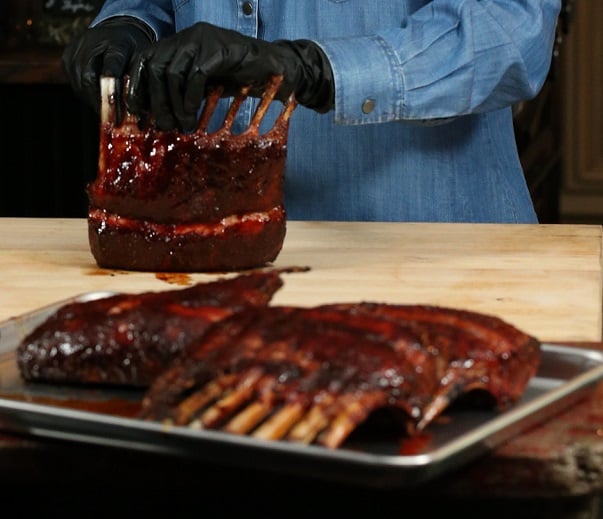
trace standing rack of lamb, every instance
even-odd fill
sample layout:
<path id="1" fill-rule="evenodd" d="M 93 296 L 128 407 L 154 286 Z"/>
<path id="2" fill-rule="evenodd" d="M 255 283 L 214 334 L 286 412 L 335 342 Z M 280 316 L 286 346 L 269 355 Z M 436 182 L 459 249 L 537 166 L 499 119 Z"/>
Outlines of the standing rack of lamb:
<path id="1" fill-rule="evenodd" d="M 276 76 L 269 82 L 247 129 L 236 135 L 231 130 L 234 119 L 250 88 L 245 88 L 233 98 L 221 127 L 210 133 L 208 129 L 221 95 L 219 86 L 209 93 L 202 109 L 197 129 L 190 133 L 160 130 L 151 123 L 144 123 L 126 110 L 118 79 L 106 77 L 101 79 L 101 116 L 99 160 L 97 178 L 87 186 L 89 242 L 92 254 L 100 267 L 130 270 L 199 272 L 230 271 L 264 266 L 276 259 L 282 247 L 286 232 L 286 214 L 283 202 L 283 187 L 289 120 L 295 106 L 294 97 L 290 97 L 268 131 L 260 135 L 259 127 L 282 82 L 282 76 Z"/>

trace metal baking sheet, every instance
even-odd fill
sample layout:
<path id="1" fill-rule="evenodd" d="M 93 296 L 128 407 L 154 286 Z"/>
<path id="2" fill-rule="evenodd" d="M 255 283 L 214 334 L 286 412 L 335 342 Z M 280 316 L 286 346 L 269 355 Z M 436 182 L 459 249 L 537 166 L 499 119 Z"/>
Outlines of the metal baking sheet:
<path id="1" fill-rule="evenodd" d="M 21 434 L 155 452 L 242 468 L 262 468 L 268 471 L 378 487 L 399 487 L 415 485 L 430 480 L 474 459 L 525 429 L 542 421 L 585 396 L 603 377 L 603 352 L 566 346 L 544 344 L 542 360 L 538 373 L 530 382 L 521 400 L 512 408 L 503 412 L 452 407 L 443 418 L 430 425 L 420 441 L 420 448 L 408 449 L 408 439 L 379 427 L 352 435 L 342 447 L 334 450 L 312 445 L 308 446 L 279 441 L 267 441 L 212 430 L 194 430 L 184 427 L 171 427 L 105 411 L 82 409 L 76 402 L 140 401 L 142 393 L 135 391 L 24 383 L 20 377 L 15 360 L 15 349 L 22 338 L 67 300 L 0 323 L 0 429 Z M 87 300 L 107 296 L 109 292 L 94 292 L 68 300 Z"/>

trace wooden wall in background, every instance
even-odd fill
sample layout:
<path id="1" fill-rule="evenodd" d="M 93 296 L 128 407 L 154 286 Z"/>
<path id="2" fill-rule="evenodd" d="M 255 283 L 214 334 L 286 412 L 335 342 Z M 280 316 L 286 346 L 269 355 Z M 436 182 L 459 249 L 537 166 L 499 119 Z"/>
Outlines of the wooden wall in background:
<path id="1" fill-rule="evenodd" d="M 560 199 L 560 221 L 570 223 L 603 223 L 603 0 L 578 0 L 574 3 L 571 30 L 562 48 L 563 56 L 563 67 L 561 79 L 563 83 L 562 117 L 563 151 L 562 184 Z"/>

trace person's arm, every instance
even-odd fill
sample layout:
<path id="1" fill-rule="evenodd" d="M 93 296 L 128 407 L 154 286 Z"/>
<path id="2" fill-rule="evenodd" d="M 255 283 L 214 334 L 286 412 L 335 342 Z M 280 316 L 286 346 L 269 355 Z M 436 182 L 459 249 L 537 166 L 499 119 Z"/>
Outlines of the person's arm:
<path id="1" fill-rule="evenodd" d="M 406 120 L 421 121 L 443 119 L 498 109 L 535 96 L 544 84 L 550 65 L 556 26 L 561 0 L 434 0 L 409 16 L 404 26 L 386 29 L 373 35 L 318 41 L 329 60 L 333 71 L 335 86 L 335 121 L 342 124 L 358 124 Z"/>
<path id="2" fill-rule="evenodd" d="M 73 39 L 65 48 L 62 55 L 63 68 L 75 93 L 98 113 L 100 109 L 100 76 L 107 76 L 121 78 L 128 72 L 132 61 L 137 53 L 148 46 L 161 35 L 173 32 L 173 16 L 171 12 L 169 0 L 160 0 L 141 2 L 130 0 L 113 1 L 109 0 L 104 5 L 87 30 Z"/>
<path id="3" fill-rule="evenodd" d="M 279 40 L 271 42 L 244 35 L 239 32 L 203 22 L 197 22 L 191 26 L 146 48 L 137 54 L 130 69 L 130 78 L 126 101 L 127 106 L 131 113 L 140 116 L 149 115 L 163 131 L 178 128 L 185 131 L 192 131 L 197 123 L 199 108 L 210 89 L 220 86 L 222 97 L 238 95 L 244 88 L 248 96 L 261 97 L 270 79 L 279 76 L 283 78 L 275 98 L 284 102 L 293 94 L 297 103 L 320 113 L 326 113 L 332 109 L 333 99 L 333 85 L 331 69 L 325 55 L 315 43 L 309 40 Z"/>
<path id="4" fill-rule="evenodd" d="M 106 0 L 99 12 L 91 24 L 92 28 L 107 19 L 118 16 L 128 16 L 136 18 L 148 25 L 155 34 L 155 41 L 175 32 L 174 23 L 174 14 L 171 0 L 149 0 L 145 1 L 137 0 Z"/>

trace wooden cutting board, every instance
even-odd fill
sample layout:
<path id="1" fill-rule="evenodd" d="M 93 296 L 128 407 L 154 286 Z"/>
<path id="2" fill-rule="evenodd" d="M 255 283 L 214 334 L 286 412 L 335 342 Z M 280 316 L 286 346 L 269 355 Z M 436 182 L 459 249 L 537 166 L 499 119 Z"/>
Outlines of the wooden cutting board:
<path id="1" fill-rule="evenodd" d="M 434 304 L 475 310 L 500 316 L 544 341 L 602 341 L 602 227 L 597 225 L 540 225 L 316 222 L 290 221 L 284 246 L 274 266 L 308 266 L 309 272 L 284 274 L 285 285 L 275 296 L 273 304 L 311 305 L 329 302 L 367 301 Z M 82 219 L 44 219 L 0 218 L 0 321 L 85 292 L 102 290 L 123 291 L 165 290 L 216 278 L 219 274 L 167 274 L 105 270 L 97 267 L 88 247 L 86 221 Z"/>

